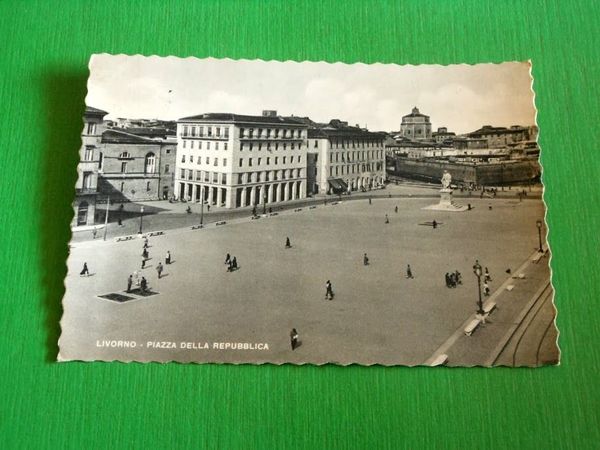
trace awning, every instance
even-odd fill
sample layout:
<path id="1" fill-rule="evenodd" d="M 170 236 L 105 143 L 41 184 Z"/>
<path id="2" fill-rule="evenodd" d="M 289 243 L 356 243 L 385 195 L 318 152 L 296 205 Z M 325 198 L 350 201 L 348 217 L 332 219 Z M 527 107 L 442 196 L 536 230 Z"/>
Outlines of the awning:
<path id="1" fill-rule="evenodd" d="M 344 192 L 348 190 L 348 185 L 341 179 L 329 179 L 328 182 L 330 186 L 333 190 L 335 192 Z"/>

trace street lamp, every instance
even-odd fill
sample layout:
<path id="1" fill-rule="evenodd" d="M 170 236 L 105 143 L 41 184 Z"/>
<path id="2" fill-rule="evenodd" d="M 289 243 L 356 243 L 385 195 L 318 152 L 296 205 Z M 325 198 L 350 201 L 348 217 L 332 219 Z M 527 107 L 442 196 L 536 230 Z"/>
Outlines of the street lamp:
<path id="1" fill-rule="evenodd" d="M 204 187 L 205 186 L 201 185 L 201 209 L 200 224 L 201 228 L 203 225 L 203 217 L 204 201 Z"/>
<path id="2" fill-rule="evenodd" d="M 143 219 L 144 207 L 142 206 L 140 210 L 140 226 L 138 234 L 140 234 L 140 236 L 143 232 Z"/>
<path id="3" fill-rule="evenodd" d="M 478 309 L 477 313 L 482 316 L 484 315 L 482 299 L 481 292 L 481 285 L 482 267 L 479 263 L 477 259 L 473 267 L 473 271 L 476 277 L 477 277 L 478 285 Z"/>
<path id="4" fill-rule="evenodd" d="M 538 219 L 536 222 L 536 226 L 538 230 L 539 246 L 538 252 L 543 253 L 542 242 L 541 232 L 542 226 L 542 221 Z"/>

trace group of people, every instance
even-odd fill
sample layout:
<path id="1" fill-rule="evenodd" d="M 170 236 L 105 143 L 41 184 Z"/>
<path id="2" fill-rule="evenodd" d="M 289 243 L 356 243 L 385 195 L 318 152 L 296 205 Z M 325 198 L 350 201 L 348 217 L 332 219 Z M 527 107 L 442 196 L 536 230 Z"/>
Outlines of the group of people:
<path id="1" fill-rule="evenodd" d="M 458 284 L 462 284 L 462 277 L 461 273 L 457 270 L 454 272 L 445 274 L 446 286 L 446 287 L 451 288 L 456 288 Z"/>
<path id="2" fill-rule="evenodd" d="M 226 266 L 227 264 L 227 272 L 232 272 L 238 269 L 238 265 L 236 256 L 231 257 L 231 256 L 228 252 L 226 255 L 225 262 Z"/>

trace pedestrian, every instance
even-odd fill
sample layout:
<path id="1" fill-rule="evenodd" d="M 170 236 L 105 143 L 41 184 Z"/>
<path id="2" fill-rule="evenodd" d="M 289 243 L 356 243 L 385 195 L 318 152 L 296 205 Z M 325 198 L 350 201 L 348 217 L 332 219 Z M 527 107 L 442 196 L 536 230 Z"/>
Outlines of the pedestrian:
<path id="1" fill-rule="evenodd" d="M 396 204 L 395 209 L 395 213 L 398 213 L 398 207 Z"/>
<path id="2" fill-rule="evenodd" d="M 118 221 L 118 226 L 122 226 L 122 220 L 119 216 Z"/>
<path id="3" fill-rule="evenodd" d="M 87 262 L 84 262 L 83 267 L 80 273 L 80 276 L 86 275 L 84 276 L 89 276 L 89 270 L 87 264 Z"/>
<path id="4" fill-rule="evenodd" d="M 93 239 L 95 239 L 97 235 L 97 230 L 95 226 L 92 231 Z"/>
<path id="5" fill-rule="evenodd" d="M 140 287 L 140 280 L 138 271 L 136 269 L 133 274 L 133 278 L 136 286 Z"/>
<path id="6" fill-rule="evenodd" d="M 485 267 L 484 280 L 485 282 L 492 281 L 492 280 L 487 267 Z"/>
<path id="7" fill-rule="evenodd" d="M 413 279 L 414 277 L 412 273 L 412 270 L 410 264 L 408 264 L 407 267 L 406 274 L 406 278 L 409 279 Z"/>
<path id="8" fill-rule="evenodd" d="M 191 212 L 191 207 L 188 205 L 186 209 L 187 214 L 191 214 L 192 210 Z"/>
<path id="9" fill-rule="evenodd" d="M 253 206 L 252 212 L 252 216 L 255 217 L 256 215 L 257 209 L 256 211 L 256 206 Z"/>
<path id="10" fill-rule="evenodd" d="M 289 237 L 286 237 L 285 249 L 286 248 L 291 248 L 291 243 Z"/>
<path id="11" fill-rule="evenodd" d="M 170 251 L 167 251 L 166 255 L 165 262 L 167 265 L 171 264 L 171 256 Z"/>
<path id="12" fill-rule="evenodd" d="M 385 223 L 388 224 L 389 224 L 389 219 L 387 213 L 385 216 Z"/>
<path id="13" fill-rule="evenodd" d="M 457 284 L 462 284 L 462 278 L 461 274 L 457 269 L 455 272 L 455 277 Z"/>
<path id="14" fill-rule="evenodd" d="M 484 282 L 483 289 L 484 290 L 484 294 L 485 296 L 489 296 L 490 294 L 490 289 L 488 284 L 485 280 Z"/>
<path id="15" fill-rule="evenodd" d="M 232 260 L 232 270 L 237 270 L 238 268 L 237 260 L 235 256 L 234 256 Z"/>
<path id="16" fill-rule="evenodd" d="M 369 265 L 369 259 L 367 255 L 367 253 L 364 253 L 363 259 L 363 263 L 365 266 Z"/>
<path id="17" fill-rule="evenodd" d="M 291 348 L 293 352 L 294 351 L 298 344 L 298 333 L 296 329 L 294 328 L 293 328 L 290 333 Z"/>
<path id="18" fill-rule="evenodd" d="M 143 250 L 142 255 L 144 259 L 148 259 L 148 252 L 146 247 L 144 247 Z"/>
<path id="19" fill-rule="evenodd" d="M 273 213 L 272 212 L 272 207 L 269 207 L 268 210 L 269 214 Z"/>
<path id="20" fill-rule="evenodd" d="M 158 275 L 158 277 L 160 280 L 163 269 L 163 266 L 161 262 L 159 262 L 156 268 Z"/>
<path id="21" fill-rule="evenodd" d="M 435 219 L 432 221 L 432 228 L 435 229 L 437 228 L 437 223 Z"/>
<path id="22" fill-rule="evenodd" d="M 148 239 L 146 236 L 144 239 L 144 243 L 143 248 L 146 249 L 148 248 Z"/>
<path id="23" fill-rule="evenodd" d="M 452 287 L 451 286 L 450 274 L 448 273 L 445 274 L 445 279 L 446 287 L 448 288 Z"/>
<path id="24" fill-rule="evenodd" d="M 145 267 L 146 260 L 147 259 L 143 258 L 141 264 L 141 269 L 144 269 Z"/>
<path id="25" fill-rule="evenodd" d="M 229 265 L 229 264 L 231 261 L 231 257 L 229 253 L 227 253 L 226 256 L 225 260 L 225 264 Z"/>
<path id="26" fill-rule="evenodd" d="M 471 204 L 469 202 L 468 204 L 467 207 L 468 205 L 468 210 L 471 210 L 472 208 Z"/>
<path id="27" fill-rule="evenodd" d="M 146 292 L 147 288 L 147 281 L 144 277 L 141 278 L 140 289 L 142 293 Z"/>
<path id="28" fill-rule="evenodd" d="M 131 287 L 133 282 L 133 278 L 132 274 L 130 274 L 127 280 L 127 291 L 125 292 L 129 293 L 131 291 Z"/>
<path id="29" fill-rule="evenodd" d="M 373 204 L 372 203 L 372 200 L 370 196 L 369 198 L 369 205 Z"/>
<path id="30" fill-rule="evenodd" d="M 207 211 L 210 212 L 210 206 L 212 205 L 208 204 L 207 205 Z"/>
<path id="31" fill-rule="evenodd" d="M 332 285 L 330 281 L 331 280 L 327 280 L 326 285 L 326 293 L 325 298 L 331 300 L 333 299 L 334 293 L 333 295 Z"/>

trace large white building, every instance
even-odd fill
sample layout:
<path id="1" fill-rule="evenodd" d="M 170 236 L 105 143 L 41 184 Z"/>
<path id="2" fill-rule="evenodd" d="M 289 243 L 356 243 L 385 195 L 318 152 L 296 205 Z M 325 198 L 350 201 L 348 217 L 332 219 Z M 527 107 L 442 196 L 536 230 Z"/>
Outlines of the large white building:
<path id="1" fill-rule="evenodd" d="M 208 113 L 179 119 L 177 126 L 177 144 L 175 190 L 176 198 L 199 202 L 202 198 L 210 204 L 230 208 L 271 204 L 306 198 L 307 126 L 295 119 L 278 116 L 276 111 L 264 111 L 262 116 L 254 116 L 225 113 Z"/>
<path id="2" fill-rule="evenodd" d="M 359 190 L 366 190 L 378 187 L 384 184 L 385 178 L 385 135 L 378 133 L 374 133 L 358 127 L 348 126 L 347 122 L 332 120 L 329 124 L 312 127 L 308 130 L 308 144 L 310 192 L 314 194 L 323 193 L 331 194 Z"/>

